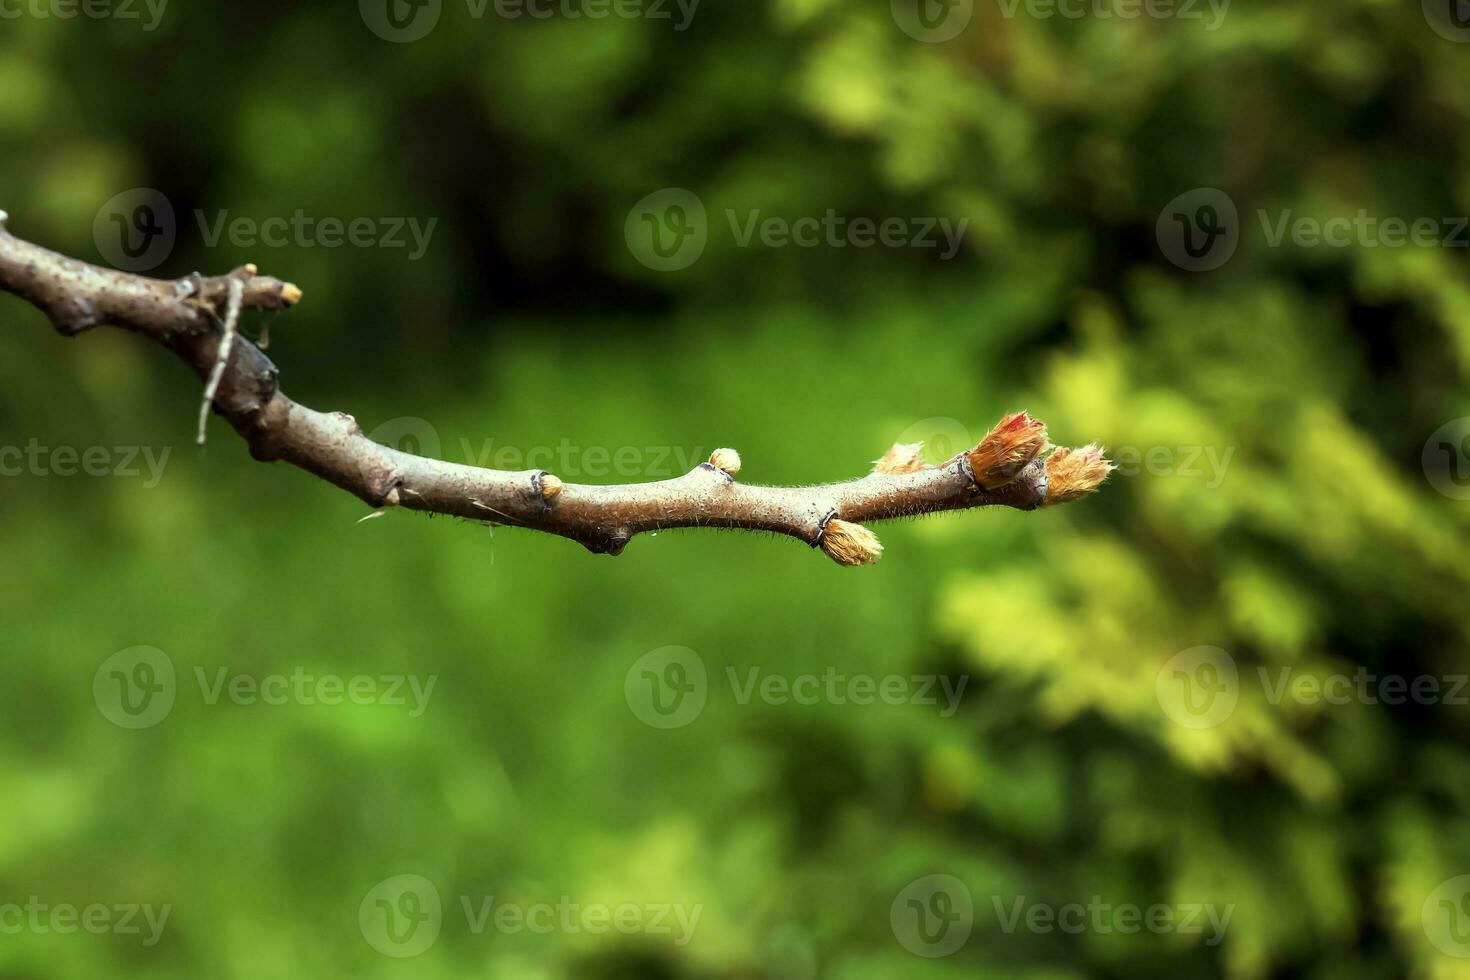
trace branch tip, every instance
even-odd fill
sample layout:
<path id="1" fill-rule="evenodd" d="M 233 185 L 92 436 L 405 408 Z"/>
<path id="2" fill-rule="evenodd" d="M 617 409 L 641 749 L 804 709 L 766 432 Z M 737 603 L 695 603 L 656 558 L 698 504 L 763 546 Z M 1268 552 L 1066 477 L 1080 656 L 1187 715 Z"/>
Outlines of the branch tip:
<path id="1" fill-rule="evenodd" d="M 293 283 L 287 282 L 282 285 L 280 293 L 281 299 L 284 305 L 288 307 L 293 306 L 300 302 L 303 297 L 303 293 L 301 289 Z"/>
<path id="2" fill-rule="evenodd" d="M 917 472 L 926 468 L 921 455 L 924 443 L 922 441 L 908 444 L 894 443 L 882 457 L 874 461 L 872 473 L 899 474 Z"/>
<path id="3" fill-rule="evenodd" d="M 862 525 L 849 522 L 833 517 L 826 522 L 822 529 L 819 544 L 824 553 L 839 565 L 850 566 L 872 564 L 878 561 L 884 548 L 875 534 Z"/>
<path id="4" fill-rule="evenodd" d="M 714 451 L 709 458 L 709 463 L 733 478 L 741 470 L 741 458 L 736 450 L 729 448 L 721 448 Z"/>
<path id="5" fill-rule="evenodd" d="M 1011 482 L 1047 445 L 1046 425 L 1023 411 L 1005 415 L 977 446 L 966 454 L 976 483 L 983 489 L 992 490 Z"/>
<path id="6" fill-rule="evenodd" d="M 1101 447 L 1096 444 L 1090 444 L 1079 449 L 1058 448 L 1046 459 L 1047 481 L 1047 494 L 1043 506 L 1050 506 L 1073 501 L 1096 490 L 1116 467 L 1114 463 L 1103 457 Z"/>

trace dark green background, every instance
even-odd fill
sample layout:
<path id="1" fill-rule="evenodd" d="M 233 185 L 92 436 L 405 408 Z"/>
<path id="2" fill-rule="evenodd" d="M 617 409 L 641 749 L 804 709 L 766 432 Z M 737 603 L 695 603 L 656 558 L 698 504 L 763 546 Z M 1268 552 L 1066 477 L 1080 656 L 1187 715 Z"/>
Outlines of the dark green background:
<path id="1" fill-rule="evenodd" d="M 1453 676 L 1467 671 L 1470 502 L 1436 492 L 1420 460 L 1430 433 L 1470 412 L 1470 297 L 1463 249 L 1269 246 L 1257 215 L 1444 217 L 1470 211 L 1470 48 L 1435 31 L 1417 3 L 1321 0 L 1232 5 L 1217 30 L 1204 18 L 1042 17 L 977 0 L 969 28 L 944 44 L 913 41 L 875 0 L 705 0 L 684 32 L 668 20 L 475 17 L 453 0 L 426 38 L 398 45 L 375 36 L 353 3 L 173 3 L 159 22 L 21 15 L 0 19 L 0 201 L 17 235 L 102 262 L 93 219 L 117 193 L 154 187 L 176 210 L 177 245 L 155 274 L 219 273 L 247 260 L 306 289 L 302 306 L 269 321 L 286 391 L 311 406 L 433 432 L 446 459 L 484 448 L 577 447 L 564 479 L 597 482 L 598 452 L 635 447 L 639 479 L 674 475 L 671 458 L 736 446 L 752 483 L 812 482 L 857 475 L 896 438 L 977 439 L 1004 409 L 1030 408 L 1062 445 L 1094 441 L 1157 455 L 1079 505 L 1033 514 L 985 511 L 878 527 L 888 552 L 876 568 L 842 569 L 791 540 L 708 531 L 641 536 L 615 561 L 554 537 L 394 513 L 361 525 L 362 504 L 297 470 L 257 464 L 218 419 L 206 450 L 192 445 L 199 384 L 163 351 L 115 330 L 64 341 L 19 300 L 0 298 L 0 446 L 168 448 L 164 479 L 23 474 L 0 479 L 0 902 L 172 904 L 159 944 L 126 935 L 0 934 L 0 977 L 749 978 L 1464 977 L 1470 969 L 1425 932 L 1440 884 L 1470 870 L 1470 707 L 1271 701 L 1257 674 Z M 703 906 L 692 937 L 471 932 L 458 897 Z M 737 246 L 726 213 L 968 219 L 965 247 L 948 263 L 929 249 Z M 429 707 L 207 704 L 193 678 L 223 668 L 244 674 L 438 675 Z M 968 676 L 956 715 L 925 706 L 738 703 L 724 677 L 775 672 Z M 437 219 L 429 249 L 206 246 L 194 210 L 259 220 L 277 216 Z M 1192 934 L 1004 930 L 996 903 L 1061 904 L 1233 905 L 1223 944 Z M 441 936 L 416 959 L 382 957 L 358 929 L 358 905 L 377 883 L 400 873 L 431 879 L 446 904 Z M 708 209 L 709 247 L 688 269 L 659 273 L 637 263 L 623 235 L 630 208 L 665 186 L 691 189 Z M 1160 251 L 1154 224 L 1172 199 L 1199 186 L 1224 190 L 1239 208 L 1240 249 L 1214 272 L 1183 272 Z M 693 649 L 710 671 L 708 707 L 686 728 L 656 731 L 629 710 L 623 681 L 640 656 L 669 644 Z M 128 732 L 100 712 L 91 685 L 103 660 L 137 644 L 162 649 L 178 669 L 177 705 L 156 727 Z M 944 959 L 913 956 L 890 928 L 890 906 L 908 882 L 935 873 L 963 880 L 976 909 L 969 943 Z M 1194 730 L 1169 720 L 1154 683 L 1173 656 L 1204 644 L 1227 650 L 1239 668 L 1238 706 L 1222 724 Z M 1230 455 L 1223 475 L 1185 462 L 1196 450 Z"/>

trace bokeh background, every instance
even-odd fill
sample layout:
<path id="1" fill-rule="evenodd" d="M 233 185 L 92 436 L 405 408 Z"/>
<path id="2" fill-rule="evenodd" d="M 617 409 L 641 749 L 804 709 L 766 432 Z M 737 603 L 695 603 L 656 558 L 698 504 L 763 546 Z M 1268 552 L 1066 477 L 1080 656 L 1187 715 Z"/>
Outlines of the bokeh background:
<path id="1" fill-rule="evenodd" d="M 1270 243 L 1280 216 L 1452 219 L 1470 212 L 1470 45 L 1455 3 L 1306 0 L 1124 17 L 1089 2 L 1077 17 L 991 0 L 945 8 L 839 0 L 710 1 L 660 16 L 532 17 L 453 0 L 395 11 L 421 38 L 385 40 L 383 4 L 257 2 L 116 8 L 99 17 L 27 0 L 0 18 L 0 199 L 15 233 L 93 262 L 111 260 L 109 201 L 143 187 L 168 201 L 175 240 L 152 270 L 168 277 L 256 262 L 307 292 L 289 315 L 249 318 L 299 401 L 355 414 L 365 429 L 462 463 L 561 452 L 547 468 L 581 483 L 667 477 L 721 445 L 741 450 L 749 482 L 798 483 L 856 476 L 895 439 L 927 438 L 937 459 L 1017 407 L 1045 418 L 1057 443 L 1105 442 L 1126 465 L 1093 499 L 1040 514 L 983 511 L 878 527 L 888 550 L 877 567 L 845 570 L 788 539 L 707 531 L 641 536 L 616 560 L 549 536 L 368 509 L 298 470 L 258 464 L 220 421 L 203 451 L 192 445 L 199 384 L 164 352 L 116 330 L 65 341 L 20 300 L 0 296 L 0 447 L 38 446 L 39 459 L 0 479 L 0 906 L 169 905 L 162 935 L 64 933 L 0 913 L 0 977 L 739 978 L 1470 977 L 1470 707 L 1465 706 L 1470 575 L 1470 282 L 1460 247 Z M 820 216 L 966 220 L 961 249 L 740 245 L 727 218 Z M 219 675 L 436 678 L 427 705 L 210 702 Z M 256 222 L 303 216 L 436 223 L 421 257 L 407 248 L 208 242 L 219 213 Z M 760 676 L 941 677 L 966 684 L 958 706 L 739 698 L 750 672 Z M 698 906 L 692 933 L 473 928 L 488 897 L 507 905 Z M 666 187 L 689 190 L 705 208 L 703 252 L 678 270 L 649 268 L 637 206 Z M 1078 930 L 1010 924 L 1012 911 L 1072 904 L 1230 910 L 1227 928 L 1125 929 L 1112 912 Z M 142 645 L 177 671 L 167 715 L 137 729 L 120 726 L 108 659 Z M 1234 252 L 1202 272 L 1182 268 L 1161 233 L 1213 188 L 1234 204 Z M 369 923 L 402 874 L 441 900 L 427 948 L 398 949 Z M 703 665 L 703 709 L 656 728 L 637 698 L 646 667 Z M 1378 680 L 1334 704 L 1278 687 L 1362 674 Z M 104 448 L 114 476 L 59 476 L 62 449 Z M 1434 677 L 1439 695 L 1389 705 L 1372 684 Z M 158 480 L 128 451 L 167 455 Z"/>

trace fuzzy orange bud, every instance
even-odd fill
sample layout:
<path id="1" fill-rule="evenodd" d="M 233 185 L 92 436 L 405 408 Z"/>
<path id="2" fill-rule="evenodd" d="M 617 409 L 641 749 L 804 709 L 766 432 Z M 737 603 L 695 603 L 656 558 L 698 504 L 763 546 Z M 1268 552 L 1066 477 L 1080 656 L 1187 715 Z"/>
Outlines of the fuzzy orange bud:
<path id="1" fill-rule="evenodd" d="M 1102 455 L 1102 448 L 1095 444 L 1090 444 L 1079 449 L 1058 448 L 1046 459 L 1047 477 L 1047 496 L 1043 507 L 1069 502 L 1094 491 L 1103 483 L 1116 466 Z"/>
<path id="2" fill-rule="evenodd" d="M 1025 466 L 1043 450 L 1048 442 L 1045 424 L 1023 412 L 1007 414 L 967 456 L 976 482 L 984 489 L 994 489 L 1013 481 Z"/>

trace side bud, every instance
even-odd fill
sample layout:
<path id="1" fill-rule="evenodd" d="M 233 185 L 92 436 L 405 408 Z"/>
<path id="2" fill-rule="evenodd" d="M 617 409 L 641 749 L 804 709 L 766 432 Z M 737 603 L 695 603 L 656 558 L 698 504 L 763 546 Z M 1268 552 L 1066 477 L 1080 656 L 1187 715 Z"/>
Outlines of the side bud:
<path id="1" fill-rule="evenodd" d="M 916 472 L 925 468 L 921 455 L 924 442 L 917 442 L 908 444 L 895 444 L 879 459 L 874 462 L 872 473 L 893 474 L 902 474 Z"/>
<path id="2" fill-rule="evenodd" d="M 839 565 L 854 566 L 876 563 L 884 548 L 875 534 L 862 525 L 831 517 L 823 527 L 820 548 Z"/>

